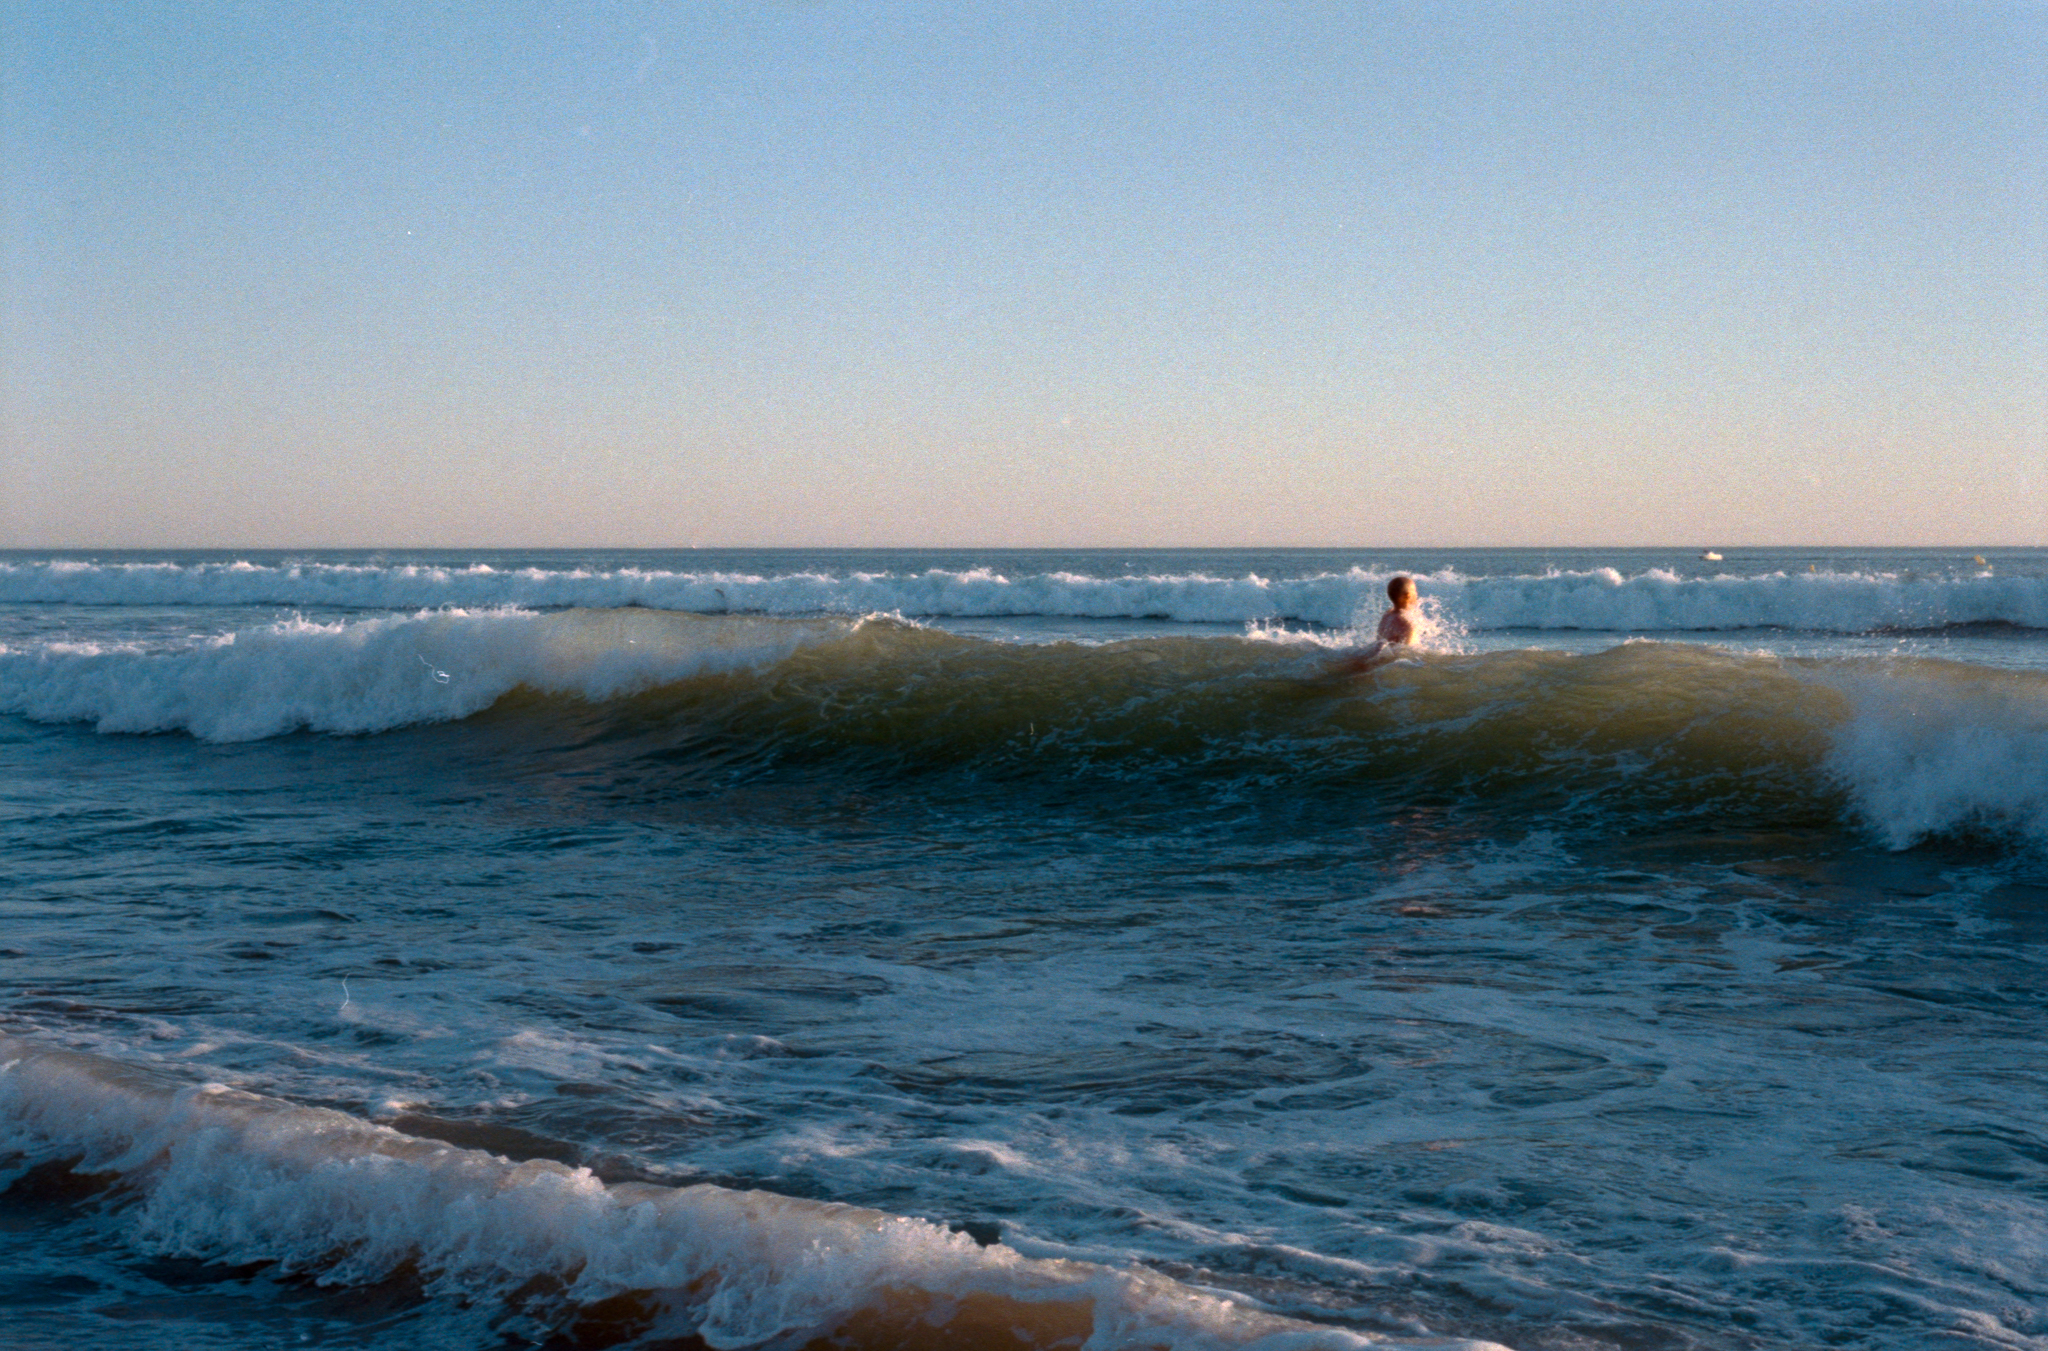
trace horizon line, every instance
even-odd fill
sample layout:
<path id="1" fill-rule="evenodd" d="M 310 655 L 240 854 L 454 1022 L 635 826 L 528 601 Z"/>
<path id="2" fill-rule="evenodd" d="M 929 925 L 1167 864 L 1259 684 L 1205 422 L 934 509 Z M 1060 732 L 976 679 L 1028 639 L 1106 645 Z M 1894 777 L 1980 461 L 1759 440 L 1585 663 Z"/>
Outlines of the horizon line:
<path id="1" fill-rule="evenodd" d="M 62 545 L 0 545 L 0 554 L 70 553 L 415 553 L 436 552 L 571 553 L 604 552 L 838 552 L 1023 553 L 1098 552 L 1254 552 L 1441 551 L 1475 552 L 1604 551 L 1618 552 L 1821 551 L 1977 552 L 2048 549 L 2048 543 L 2000 544 L 1981 542 L 1932 544 L 1700 543 L 1644 544 L 1575 543 L 1571 544 L 1132 544 L 1017 545 L 1013 544 L 554 544 L 538 545 L 458 543 L 427 545 L 414 544 Z"/>

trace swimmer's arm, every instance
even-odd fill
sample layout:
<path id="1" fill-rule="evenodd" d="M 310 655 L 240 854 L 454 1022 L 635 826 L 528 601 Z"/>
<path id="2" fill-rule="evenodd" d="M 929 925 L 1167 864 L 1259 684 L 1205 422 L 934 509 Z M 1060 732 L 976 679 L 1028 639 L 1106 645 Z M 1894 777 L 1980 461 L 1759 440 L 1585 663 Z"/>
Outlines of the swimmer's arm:
<path id="1" fill-rule="evenodd" d="M 1327 677 L 1342 680 L 1347 680 L 1368 673 L 1384 663 L 1386 659 L 1385 644 L 1375 641 L 1365 646 L 1343 655 L 1326 668 L 1319 679 Z"/>

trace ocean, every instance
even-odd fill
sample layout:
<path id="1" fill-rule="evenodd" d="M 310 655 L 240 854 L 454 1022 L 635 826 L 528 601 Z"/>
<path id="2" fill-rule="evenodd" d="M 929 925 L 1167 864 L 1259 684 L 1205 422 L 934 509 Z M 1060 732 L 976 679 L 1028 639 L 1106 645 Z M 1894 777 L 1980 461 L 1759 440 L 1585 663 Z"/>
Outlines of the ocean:
<path id="1" fill-rule="evenodd" d="M 2048 550 L 1571 550 L 11 552 L 0 566 L 0 1348 L 36 1348 L 1116 1348 L 2048 1348 Z M 1417 650 L 1354 662 L 1396 570 L 1419 576 L 1428 622 Z"/>

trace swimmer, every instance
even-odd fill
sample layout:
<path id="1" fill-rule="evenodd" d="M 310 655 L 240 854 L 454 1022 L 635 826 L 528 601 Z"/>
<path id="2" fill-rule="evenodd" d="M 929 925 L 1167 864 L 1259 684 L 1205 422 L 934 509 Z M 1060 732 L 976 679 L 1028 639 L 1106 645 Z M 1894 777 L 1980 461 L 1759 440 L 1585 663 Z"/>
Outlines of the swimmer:
<path id="1" fill-rule="evenodd" d="M 1341 674 L 1362 673 L 1394 659 L 1397 655 L 1387 649 L 1412 644 L 1420 628 L 1419 594 L 1416 582 L 1410 575 L 1401 574 L 1390 579 L 1387 586 L 1390 607 L 1378 621 L 1375 641 L 1341 661 L 1334 670 Z"/>
<path id="2" fill-rule="evenodd" d="M 1387 593 L 1391 605 L 1378 622 L 1376 637 L 1382 645 L 1412 643 L 1418 629 L 1419 592 L 1415 581 L 1411 576 L 1403 574 L 1392 577 L 1387 584 Z"/>

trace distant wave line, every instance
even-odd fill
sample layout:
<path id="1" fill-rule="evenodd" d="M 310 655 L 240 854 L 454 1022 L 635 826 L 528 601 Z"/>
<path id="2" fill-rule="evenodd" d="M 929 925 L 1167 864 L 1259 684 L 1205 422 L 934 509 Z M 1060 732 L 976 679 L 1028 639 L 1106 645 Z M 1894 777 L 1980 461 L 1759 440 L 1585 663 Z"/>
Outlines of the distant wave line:
<path id="1" fill-rule="evenodd" d="M 616 569 L 611 570 L 348 564 L 152 563 L 84 564 L 54 561 L 0 564 L 0 603 L 201 607 L 267 605 L 406 611 L 436 608 L 615 609 L 635 607 L 707 613 L 794 616 L 890 613 L 933 618 L 1123 619 L 1226 624 L 1294 622 L 1341 630 L 1366 623 L 1381 609 L 1388 573 L 1358 568 L 1299 577 L 1215 576 L 1203 573 L 1091 575 L 1063 571 L 1011 574 L 988 568 L 892 573 L 797 571 L 773 574 Z M 1719 632 L 1764 629 L 1839 634 L 1911 633 L 1977 625 L 2048 631 L 2048 578 L 2023 575 L 1916 576 L 1873 572 L 1777 572 L 1755 576 L 1687 577 L 1659 568 L 1626 575 L 1610 567 L 1509 576 L 1469 577 L 1450 569 L 1424 575 L 1424 591 L 1453 626 L 1469 631 Z"/>

